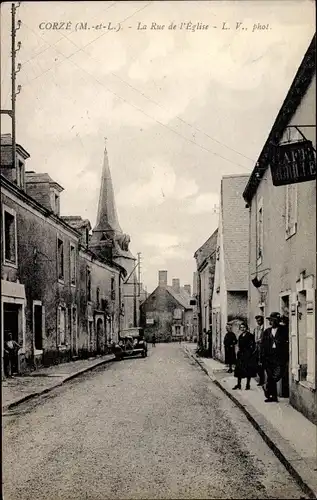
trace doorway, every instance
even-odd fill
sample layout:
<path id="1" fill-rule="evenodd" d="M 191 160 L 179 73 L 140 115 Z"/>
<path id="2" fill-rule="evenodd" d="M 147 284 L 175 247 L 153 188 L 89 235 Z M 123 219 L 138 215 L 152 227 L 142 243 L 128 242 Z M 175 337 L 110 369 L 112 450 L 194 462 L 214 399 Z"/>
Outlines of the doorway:
<path id="1" fill-rule="evenodd" d="M 19 343 L 19 334 L 20 326 L 19 315 L 22 309 L 21 305 L 13 303 L 4 303 L 3 308 L 4 338 L 5 342 L 7 340 L 7 336 L 9 332 L 12 334 L 12 339 L 18 343 Z"/>
<path id="2" fill-rule="evenodd" d="M 289 346 L 290 344 L 289 318 L 290 294 L 280 296 L 280 311 L 282 319 L 282 323 L 287 331 Z M 285 372 L 281 380 L 281 397 L 289 398 L 290 379 L 291 375 L 289 367 L 289 360 L 288 358 L 286 367 Z"/>
<path id="3" fill-rule="evenodd" d="M 104 350 L 104 333 L 103 322 L 101 318 L 98 318 L 96 325 L 96 342 L 97 354 L 101 354 Z"/>
<path id="4" fill-rule="evenodd" d="M 77 308 L 74 304 L 71 308 L 71 342 L 72 340 L 71 346 L 72 352 L 72 356 L 75 357 L 77 356 L 77 348 L 78 350 L 77 343 L 77 331 L 78 333 L 77 326 Z"/>

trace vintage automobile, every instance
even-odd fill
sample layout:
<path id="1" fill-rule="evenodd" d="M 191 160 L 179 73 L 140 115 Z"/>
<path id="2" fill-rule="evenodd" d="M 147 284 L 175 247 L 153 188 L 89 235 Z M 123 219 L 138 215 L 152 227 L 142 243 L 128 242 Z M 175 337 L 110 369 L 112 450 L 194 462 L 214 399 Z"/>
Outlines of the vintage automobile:
<path id="1" fill-rule="evenodd" d="M 143 336 L 143 330 L 140 328 L 129 328 L 131 329 L 124 330 L 120 332 L 119 341 L 114 347 L 114 352 L 116 360 L 122 360 L 123 358 L 140 355 L 143 357 L 147 357 L 147 344 Z"/>

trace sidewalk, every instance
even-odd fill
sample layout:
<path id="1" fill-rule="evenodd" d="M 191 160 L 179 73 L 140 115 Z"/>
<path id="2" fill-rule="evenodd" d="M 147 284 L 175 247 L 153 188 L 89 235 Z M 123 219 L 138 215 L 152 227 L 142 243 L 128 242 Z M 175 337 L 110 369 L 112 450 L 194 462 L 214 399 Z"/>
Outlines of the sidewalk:
<path id="1" fill-rule="evenodd" d="M 251 391 L 242 390 L 233 391 L 236 380 L 231 374 L 227 373 L 225 365 L 218 361 L 208 358 L 202 358 L 196 355 L 196 344 L 185 343 L 183 347 L 186 353 L 194 359 L 208 375 L 230 398 L 244 412 L 248 419 L 258 431 L 262 437 L 288 470 L 303 488 L 310 498 L 317 498 L 317 427 L 291 406 L 286 398 L 279 398 L 279 404 L 265 404 L 262 388 L 257 386 L 255 380 L 251 381 Z"/>
<path id="2" fill-rule="evenodd" d="M 5 379 L 2 383 L 2 412 L 6 412 L 25 401 L 46 393 L 81 374 L 93 369 L 98 366 L 105 364 L 115 359 L 114 355 L 111 354 L 82 360 L 73 361 L 39 369 L 25 376 L 17 376 L 13 378 Z"/>

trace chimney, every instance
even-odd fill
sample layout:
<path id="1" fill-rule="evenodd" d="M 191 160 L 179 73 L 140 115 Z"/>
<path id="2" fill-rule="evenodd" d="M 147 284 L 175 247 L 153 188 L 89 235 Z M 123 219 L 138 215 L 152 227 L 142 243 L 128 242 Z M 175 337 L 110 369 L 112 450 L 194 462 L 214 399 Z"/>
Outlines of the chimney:
<path id="1" fill-rule="evenodd" d="M 191 296 L 191 286 L 190 284 L 186 284 L 185 286 L 184 284 L 184 290 L 189 294 L 187 295 Z"/>
<path id="2" fill-rule="evenodd" d="M 165 270 L 160 270 L 158 274 L 158 282 L 159 286 L 167 286 L 167 271 Z"/>
<path id="3" fill-rule="evenodd" d="M 180 280 L 178 278 L 174 278 L 172 281 L 172 287 L 175 292 L 179 294 L 180 292 Z"/>

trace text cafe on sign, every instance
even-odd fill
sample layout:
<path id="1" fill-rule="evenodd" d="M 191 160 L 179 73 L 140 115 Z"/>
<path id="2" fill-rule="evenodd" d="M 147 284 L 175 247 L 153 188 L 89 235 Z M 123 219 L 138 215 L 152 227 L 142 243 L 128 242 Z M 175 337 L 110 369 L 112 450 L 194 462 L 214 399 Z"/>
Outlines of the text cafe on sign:
<path id="1" fill-rule="evenodd" d="M 279 186 L 297 183 L 314 180 L 316 179 L 316 153 L 311 141 L 307 140 L 275 146 L 273 146 L 272 155 L 270 164 L 273 184 L 275 186 Z"/>

